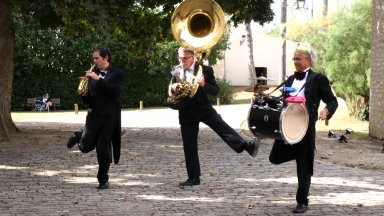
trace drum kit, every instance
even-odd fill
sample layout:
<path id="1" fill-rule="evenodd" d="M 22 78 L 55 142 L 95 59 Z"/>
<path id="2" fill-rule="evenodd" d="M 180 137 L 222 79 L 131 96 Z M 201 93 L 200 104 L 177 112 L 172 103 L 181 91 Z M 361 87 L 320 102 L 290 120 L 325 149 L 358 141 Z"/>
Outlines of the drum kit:
<path id="1" fill-rule="evenodd" d="M 254 99 L 248 114 L 248 120 L 247 122 L 249 131 L 257 138 L 267 138 L 284 140 L 286 144 L 290 144 L 291 145 L 296 144 L 301 141 L 307 132 L 309 120 L 309 115 L 305 103 L 305 97 L 291 96 L 290 97 L 289 92 L 285 91 L 285 87 L 281 88 L 282 96 L 272 96 L 271 93 L 264 93 L 267 88 L 262 85 L 258 85 L 254 93 Z M 257 80 L 273 80 L 265 77 L 258 77 Z M 292 87 L 288 90 L 292 91 Z"/>
<path id="2" fill-rule="evenodd" d="M 254 93 L 255 97 L 257 95 L 265 95 L 265 91 L 269 89 L 269 88 L 265 86 L 262 83 L 264 82 L 257 82 L 254 88 Z M 262 76 L 259 77 L 258 76 L 256 80 L 264 81 L 271 80 L 273 80 Z"/>

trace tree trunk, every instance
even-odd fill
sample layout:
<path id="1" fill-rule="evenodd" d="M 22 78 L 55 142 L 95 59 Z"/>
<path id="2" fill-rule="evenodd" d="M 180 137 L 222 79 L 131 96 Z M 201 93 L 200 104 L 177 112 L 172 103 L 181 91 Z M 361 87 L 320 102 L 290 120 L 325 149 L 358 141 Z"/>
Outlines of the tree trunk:
<path id="1" fill-rule="evenodd" d="M 14 30 L 11 13 L 11 0 L 2 0 L 0 3 L 0 26 L 3 28 L 0 32 L 0 91 L 0 107 L 1 123 L 4 127 L 0 127 L 0 135 L 5 137 L 1 137 L 1 139 L 8 139 L 7 131 L 8 132 L 17 130 L 15 125 L 11 117 L 11 97 L 12 93 L 13 73 L 14 67 L 13 63 L 14 41 L 15 37 Z"/>
<path id="2" fill-rule="evenodd" d="M 280 37 L 282 45 L 281 46 L 281 71 L 279 79 L 280 84 L 281 83 L 285 80 L 286 74 L 286 30 L 287 12 L 287 0 L 282 0 L 281 9 L 281 28 Z"/>
<path id="3" fill-rule="evenodd" d="M 256 77 L 257 79 L 256 75 L 254 63 L 253 52 L 253 40 L 251 27 L 250 22 L 247 22 L 245 25 L 246 30 L 247 40 L 249 55 L 249 62 L 248 67 L 249 65 L 249 71 L 251 79 L 251 87 L 254 89 L 256 85 L 257 82 Z"/>
<path id="4" fill-rule="evenodd" d="M 4 122 L 1 115 L 0 116 L 0 142 L 3 141 L 9 141 L 9 137 L 6 130 Z"/>
<path id="5" fill-rule="evenodd" d="M 371 80 L 370 95 L 369 132 L 372 137 L 380 139 L 384 139 L 384 114 L 384 103 L 383 105 L 384 97 L 384 83 L 383 79 L 384 75 L 384 55 L 383 57 L 384 49 L 384 2 L 381 0 L 372 0 L 372 35 L 371 54 L 372 58 L 371 67 Z"/>
<path id="6" fill-rule="evenodd" d="M 323 0 L 323 5 L 322 14 L 325 18 L 328 14 L 328 0 Z"/>

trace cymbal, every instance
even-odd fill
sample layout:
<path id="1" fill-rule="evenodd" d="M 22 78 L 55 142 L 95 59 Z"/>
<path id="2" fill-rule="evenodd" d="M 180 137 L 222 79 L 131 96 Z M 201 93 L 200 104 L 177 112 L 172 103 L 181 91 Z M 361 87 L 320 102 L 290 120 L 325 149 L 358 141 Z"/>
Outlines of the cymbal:
<path id="1" fill-rule="evenodd" d="M 256 80 L 260 80 L 265 81 L 269 80 L 270 81 L 274 81 L 276 80 L 272 79 L 262 76 L 258 77 L 257 76 Z"/>
<path id="2" fill-rule="evenodd" d="M 255 90 L 262 91 L 268 90 L 270 88 L 265 86 L 260 85 L 256 85 L 258 86 L 255 86 Z"/>

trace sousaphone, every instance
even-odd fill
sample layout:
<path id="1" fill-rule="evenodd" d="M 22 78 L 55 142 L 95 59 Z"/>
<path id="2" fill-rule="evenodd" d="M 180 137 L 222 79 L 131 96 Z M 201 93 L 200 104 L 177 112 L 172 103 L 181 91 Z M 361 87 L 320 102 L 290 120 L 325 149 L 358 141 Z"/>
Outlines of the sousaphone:
<path id="1" fill-rule="evenodd" d="M 194 50 L 196 59 L 200 62 L 209 55 L 211 48 L 220 40 L 225 29 L 225 22 L 224 13 L 219 5 L 214 0 L 184 0 L 176 9 L 173 14 L 171 21 L 171 28 L 176 41 L 183 47 L 189 50 Z M 179 91 L 182 92 L 176 95 L 170 93 L 168 100 L 171 103 L 177 103 L 186 97 L 192 98 L 197 91 L 199 85 L 196 82 L 196 78 L 202 75 L 202 67 L 200 64 L 197 75 L 192 79 L 182 83 L 185 87 L 185 91 Z"/>
<path id="2" fill-rule="evenodd" d="M 224 13 L 219 5 L 214 0 L 184 0 L 177 8 L 174 12 L 171 21 L 171 26 L 174 37 L 180 45 L 197 53 L 197 57 L 204 58 L 203 54 L 209 52 L 212 47 L 220 40 L 225 29 L 225 22 Z"/>

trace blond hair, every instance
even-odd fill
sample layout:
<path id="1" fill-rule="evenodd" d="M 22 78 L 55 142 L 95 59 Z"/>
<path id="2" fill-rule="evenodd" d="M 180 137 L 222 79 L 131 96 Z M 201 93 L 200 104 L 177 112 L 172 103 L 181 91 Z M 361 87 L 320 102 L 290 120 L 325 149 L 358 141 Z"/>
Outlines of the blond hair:
<path id="1" fill-rule="evenodd" d="M 299 44 L 299 45 L 295 51 L 295 53 L 301 54 L 305 56 L 309 59 L 310 59 L 311 63 L 311 67 L 315 66 L 317 63 L 317 56 L 315 51 L 309 44 L 305 43 L 303 44 Z"/>

